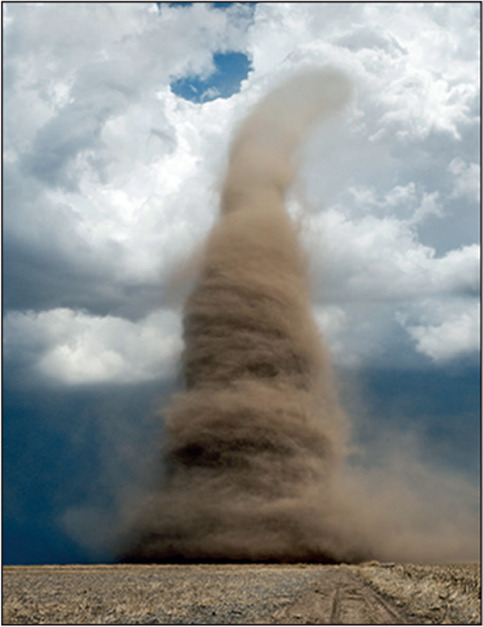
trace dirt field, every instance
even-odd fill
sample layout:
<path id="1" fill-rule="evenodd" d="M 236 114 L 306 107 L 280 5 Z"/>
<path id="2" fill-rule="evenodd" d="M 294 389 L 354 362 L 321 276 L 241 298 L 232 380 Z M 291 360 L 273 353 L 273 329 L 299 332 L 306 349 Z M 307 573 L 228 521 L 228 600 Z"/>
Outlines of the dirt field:
<path id="1" fill-rule="evenodd" d="M 3 567 L 3 624 L 343 624 L 479 624 L 481 620 L 481 599 L 480 568 L 478 564 L 435 566 L 401 565 L 372 563 L 358 566 L 286 565 L 140 565 Z"/>

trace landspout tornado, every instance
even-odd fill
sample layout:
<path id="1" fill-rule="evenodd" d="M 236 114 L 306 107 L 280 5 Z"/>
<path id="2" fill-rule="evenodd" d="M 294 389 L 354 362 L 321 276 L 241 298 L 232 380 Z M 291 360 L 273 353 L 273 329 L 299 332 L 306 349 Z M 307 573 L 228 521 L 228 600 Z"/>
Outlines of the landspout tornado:
<path id="1" fill-rule="evenodd" d="M 341 536 L 333 478 L 344 455 L 345 418 L 340 407 L 330 361 L 311 312 L 306 262 L 296 229 L 284 208 L 284 197 L 294 178 L 296 150 L 314 123 L 342 108 L 351 93 L 347 79 L 335 69 L 325 68 L 301 73 L 268 94 L 254 109 L 235 134 L 221 195 L 221 211 L 217 222 L 207 238 L 194 287 L 185 304 L 183 323 L 185 348 L 182 358 L 184 386 L 165 411 L 164 472 L 159 486 L 137 517 L 134 531 L 123 557 L 125 561 L 217 560 L 330 561 L 358 559 L 359 547 Z"/>

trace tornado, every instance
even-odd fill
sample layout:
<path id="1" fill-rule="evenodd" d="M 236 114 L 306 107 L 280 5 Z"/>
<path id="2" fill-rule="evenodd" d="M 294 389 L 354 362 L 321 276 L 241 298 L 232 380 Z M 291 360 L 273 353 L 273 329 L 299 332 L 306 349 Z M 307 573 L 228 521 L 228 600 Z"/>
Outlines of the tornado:
<path id="1" fill-rule="evenodd" d="M 194 285 L 184 305 L 183 318 L 182 390 L 177 392 L 163 412 L 165 428 L 161 446 L 162 472 L 155 490 L 136 514 L 121 556 L 127 562 L 218 561 L 334 562 L 358 560 L 364 556 L 356 537 L 340 530 L 341 513 L 335 478 L 345 454 L 346 425 L 329 356 L 311 310 L 308 265 L 297 228 L 285 209 L 285 195 L 296 177 L 299 148 L 315 124 L 343 109 L 350 96 L 350 81 L 340 72 L 332 68 L 310 69 L 278 86 L 257 104 L 235 133 L 221 190 L 219 216 L 204 245 Z"/>

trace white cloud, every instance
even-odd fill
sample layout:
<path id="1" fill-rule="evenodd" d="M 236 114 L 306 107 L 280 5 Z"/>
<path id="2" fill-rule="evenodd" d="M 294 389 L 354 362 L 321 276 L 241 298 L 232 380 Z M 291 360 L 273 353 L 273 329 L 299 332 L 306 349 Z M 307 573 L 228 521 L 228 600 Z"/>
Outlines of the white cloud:
<path id="1" fill-rule="evenodd" d="M 356 96 L 345 117 L 315 132 L 307 149 L 301 174 L 311 208 L 304 237 L 310 252 L 317 316 L 339 361 L 368 363 L 389 352 L 393 342 L 405 341 L 419 352 L 440 360 L 442 335 L 453 337 L 446 359 L 462 355 L 463 328 L 475 329 L 478 282 L 478 234 L 474 227 L 479 212 L 478 119 L 478 76 L 479 22 L 477 6 L 467 4 L 298 3 L 240 4 L 221 11 L 203 3 L 184 8 L 143 4 L 9 4 L 5 26 L 4 102 L 6 178 L 4 218 L 6 248 L 17 261 L 14 277 L 43 276 L 56 298 L 34 296 L 30 286 L 16 281 L 16 298 L 23 308 L 42 311 L 9 313 L 10 342 L 35 359 L 42 372 L 64 382 L 140 380 L 161 374 L 171 358 L 179 325 L 160 313 L 162 285 L 201 241 L 216 216 L 218 187 L 232 130 L 260 94 L 285 75 L 309 63 L 336 63 L 354 80 Z M 212 53 L 236 50 L 247 54 L 254 64 L 238 95 L 201 103 L 188 102 L 170 92 L 170 80 L 194 73 L 207 77 L 213 68 Z M 108 309 L 136 287 L 159 295 L 159 302 L 139 300 L 134 321 Z M 466 314 L 452 309 L 463 293 L 472 301 Z M 428 296 L 441 314 L 428 319 Z M 146 332 L 155 350 L 136 350 L 137 342 L 146 347 Z M 403 331 L 396 319 L 411 312 Z M 73 275 L 80 283 L 65 287 Z"/>
<path id="2" fill-rule="evenodd" d="M 460 157 L 456 157 L 448 164 L 448 170 L 454 177 L 454 185 L 453 196 L 457 198 L 465 197 L 466 196 L 475 202 L 479 202 L 480 194 L 480 167 L 477 163 L 466 164 Z"/>
<path id="3" fill-rule="evenodd" d="M 318 281 L 319 293 L 337 302 L 357 300 L 392 301 L 396 302 L 426 296 L 430 294 L 447 294 L 453 292 L 469 291 L 476 295 L 479 283 L 479 247 L 475 244 L 450 251 L 445 256 L 437 257 L 433 248 L 420 244 L 410 222 L 399 220 L 393 217 L 378 217 L 370 215 L 356 219 L 346 218 L 341 211 L 329 210 L 321 216 L 318 225 L 313 225 L 306 238 L 314 261 L 314 279 L 316 290 Z M 323 277 L 324 268 L 330 268 L 330 275 Z"/>
<path id="4" fill-rule="evenodd" d="M 68 385 L 111 383 L 133 383 L 155 379 L 161 379 L 175 372 L 181 349 L 179 318 L 173 311 L 160 310 L 135 323 L 124 319 L 111 316 L 94 316 L 66 309 L 55 309 L 39 313 L 29 312 L 25 313 L 15 312 L 7 314 L 5 321 L 5 350 L 7 355 L 22 348 L 22 344 L 36 348 L 32 360 L 37 374 L 53 381 Z"/>
<path id="5" fill-rule="evenodd" d="M 399 323 L 411 311 L 411 326 L 404 325 L 418 352 L 438 359 L 444 352 L 446 361 L 479 350 L 478 334 L 479 246 L 475 244 L 452 250 L 438 258 L 433 248 L 421 244 L 417 239 L 410 220 L 406 221 L 372 215 L 352 220 L 335 211 L 328 210 L 319 222 L 317 231 L 313 224 L 306 234 L 307 245 L 313 261 L 312 281 L 318 321 L 338 365 L 343 366 L 360 366 L 371 363 L 390 365 L 394 349 L 404 343 Z M 469 325 L 472 335 L 464 332 L 460 339 L 468 341 L 459 347 L 457 334 L 452 331 L 454 338 L 438 355 L 431 349 L 425 336 L 430 332 L 439 336 L 433 342 L 443 338 L 448 325 L 457 326 L 461 317 L 464 328 Z M 458 313 L 462 302 L 466 303 L 464 314 Z M 427 315 L 439 311 L 436 321 Z"/>
<path id="6" fill-rule="evenodd" d="M 421 324 L 408 324 L 404 315 L 398 319 L 405 327 L 416 345 L 418 352 L 430 357 L 434 362 L 443 363 L 455 358 L 478 353 L 480 345 L 479 318 L 479 303 L 465 300 L 453 301 L 448 304 L 430 300 L 423 303 L 423 313 L 420 317 Z"/>

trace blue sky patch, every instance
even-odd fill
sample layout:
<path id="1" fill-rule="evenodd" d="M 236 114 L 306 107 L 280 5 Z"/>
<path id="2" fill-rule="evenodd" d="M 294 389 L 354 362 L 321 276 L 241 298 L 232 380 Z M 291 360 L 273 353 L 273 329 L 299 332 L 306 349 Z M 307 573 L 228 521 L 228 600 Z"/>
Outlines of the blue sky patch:
<path id="1" fill-rule="evenodd" d="M 193 3 L 191 2 L 169 2 L 165 3 L 161 2 L 156 2 L 157 6 L 160 11 L 162 9 L 162 5 L 165 4 L 168 6 L 176 8 L 179 7 L 189 6 Z"/>
<path id="2" fill-rule="evenodd" d="M 163 4 L 167 4 L 168 6 L 176 8 L 178 7 L 189 6 L 193 4 L 193 2 L 169 2 L 165 3 L 161 2 L 157 2 L 156 4 L 159 10 L 161 10 Z M 228 9 L 231 5 L 237 3 L 229 2 L 214 2 L 209 4 L 214 8 L 224 10 Z"/>
<path id="3" fill-rule="evenodd" d="M 245 54 L 238 52 L 231 52 L 227 53 L 218 53 L 214 55 L 213 59 L 216 69 L 208 78 L 202 79 L 197 76 L 190 76 L 181 78 L 171 83 L 171 89 L 175 94 L 193 102 L 204 102 L 213 100 L 220 97 L 227 98 L 239 91 L 241 83 L 248 75 L 250 68 L 250 62 L 248 58 Z"/>

